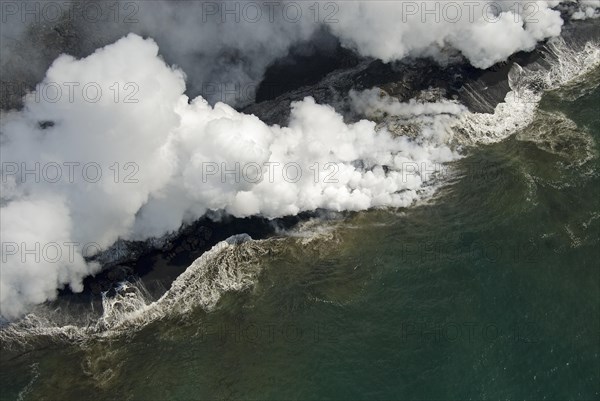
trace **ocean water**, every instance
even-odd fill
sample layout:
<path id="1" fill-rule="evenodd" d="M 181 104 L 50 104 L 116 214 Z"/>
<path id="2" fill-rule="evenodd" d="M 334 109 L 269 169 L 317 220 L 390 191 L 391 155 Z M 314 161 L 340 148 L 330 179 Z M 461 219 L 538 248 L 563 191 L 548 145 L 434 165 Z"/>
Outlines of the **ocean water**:
<path id="1" fill-rule="evenodd" d="M 600 399 L 600 69 L 596 68 L 579 80 L 544 94 L 532 123 L 502 141 L 466 149 L 466 157 L 450 165 L 442 188 L 426 203 L 408 209 L 374 210 L 307 222 L 298 232 L 271 239 L 222 246 L 218 253 L 186 278 L 213 282 L 211 288 L 185 284 L 176 293 L 128 320 L 138 329 L 125 325 L 115 335 L 105 335 L 97 327 L 87 332 L 66 326 L 18 340 L 3 340 L 0 361 L 1 398 L 9 400 L 88 400 L 295 399 L 385 400 L 516 399 Z M 115 313 L 128 310 L 126 293 Z M 192 301 L 200 292 L 206 296 L 202 306 Z"/>

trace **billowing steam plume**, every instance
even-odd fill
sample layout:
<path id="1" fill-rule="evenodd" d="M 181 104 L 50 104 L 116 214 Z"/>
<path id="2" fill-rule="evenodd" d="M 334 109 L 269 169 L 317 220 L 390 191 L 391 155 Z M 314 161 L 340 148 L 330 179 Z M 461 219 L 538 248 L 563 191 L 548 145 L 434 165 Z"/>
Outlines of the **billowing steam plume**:
<path id="1" fill-rule="evenodd" d="M 64 54 L 53 62 L 38 90 L 25 97 L 23 110 L 3 114 L 1 129 L 2 183 L 2 268 L 0 286 L 1 316 L 14 319 L 36 304 L 55 298 L 56 289 L 68 285 L 75 291 L 81 290 L 81 279 L 99 269 L 97 264 L 85 262 L 85 257 L 107 248 L 118 239 L 145 239 L 172 231 L 214 209 L 238 216 L 260 215 L 278 217 L 321 208 L 336 210 L 361 210 L 381 206 L 409 206 L 422 197 L 437 165 L 459 157 L 448 145 L 450 136 L 446 122 L 464 111 L 461 105 L 448 101 L 433 104 L 391 103 L 380 107 L 422 127 L 416 136 L 396 136 L 366 120 L 349 125 L 332 107 L 316 104 L 312 97 L 293 104 L 288 126 L 270 126 L 221 102 L 213 106 L 200 97 L 190 100 L 185 94 L 187 80 L 197 80 L 193 60 L 200 60 L 200 79 L 221 74 L 219 79 L 259 79 L 270 61 L 285 54 L 292 43 L 311 37 L 320 24 L 279 22 L 239 23 L 232 32 L 223 24 L 199 24 L 192 5 L 149 2 L 142 7 L 161 8 L 161 18 L 140 13 L 140 23 L 130 30 L 154 34 L 169 60 L 177 60 L 184 70 L 169 67 L 159 54 L 157 42 L 132 33 L 80 60 Z M 557 2 L 538 2 L 537 23 L 523 21 L 530 16 L 525 9 L 489 9 L 474 20 L 422 22 L 421 10 L 406 9 L 403 2 L 340 2 L 337 23 L 328 26 L 344 45 L 386 61 L 412 56 L 431 56 L 442 62 L 461 54 L 481 69 L 507 58 L 512 52 L 532 49 L 538 41 L 560 34 L 562 22 L 559 13 L 549 8 Z M 356 109 L 369 115 L 378 93 L 352 94 Z M 230 63 L 206 64 L 224 48 L 234 51 Z M 156 18 L 176 20 L 166 33 Z M 58 82 L 63 96 L 51 97 Z M 266 48 L 271 49 L 262 57 L 256 57 Z"/>

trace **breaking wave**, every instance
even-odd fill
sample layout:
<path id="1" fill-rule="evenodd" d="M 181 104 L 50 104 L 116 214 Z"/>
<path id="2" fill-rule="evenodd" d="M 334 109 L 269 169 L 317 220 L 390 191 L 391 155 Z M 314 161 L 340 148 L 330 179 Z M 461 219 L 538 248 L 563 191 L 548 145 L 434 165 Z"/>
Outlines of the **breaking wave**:
<path id="1" fill-rule="evenodd" d="M 331 243 L 336 241 L 335 222 L 323 223 L 319 218 L 302 223 L 297 229 L 286 235 L 263 240 L 254 240 L 246 234 L 235 235 L 217 244 L 198 258 L 174 281 L 169 289 L 159 298 L 154 300 L 141 281 L 120 283 L 111 296 L 108 291 L 102 295 L 102 314 L 98 316 L 89 311 L 88 315 L 51 308 L 47 305 L 39 305 L 36 310 L 17 321 L 9 324 L 0 330 L 0 344 L 6 349 L 22 349 L 46 342 L 79 344 L 84 345 L 93 340 L 108 339 L 132 334 L 152 323 L 164 319 L 182 317 L 197 309 L 212 311 L 224 293 L 250 289 L 256 282 L 266 259 L 294 249 L 305 249 L 309 243 L 311 252 L 326 252 L 332 249 Z"/>
<path id="2" fill-rule="evenodd" d="M 543 56 L 540 60 L 525 68 L 515 63 L 509 74 L 508 81 L 511 90 L 506 96 L 504 102 L 497 105 L 493 114 L 468 112 L 464 113 L 455 125 L 456 139 L 461 143 L 467 145 L 474 145 L 498 142 L 527 127 L 534 121 L 538 106 L 545 92 L 551 91 L 566 85 L 572 86 L 582 81 L 587 81 L 589 73 L 600 65 L 600 44 L 596 42 L 587 42 L 581 50 L 572 48 L 562 37 L 551 40 L 544 48 Z"/>
<path id="3" fill-rule="evenodd" d="M 566 96 L 573 100 L 593 90 L 600 85 L 600 77 L 593 71 L 600 66 L 600 42 L 587 42 L 583 47 L 569 45 L 564 38 L 556 38 L 547 43 L 539 60 L 525 67 L 515 63 L 509 73 L 508 78 L 509 91 L 502 102 L 496 105 L 493 113 L 473 112 L 456 101 L 444 99 L 440 94 L 435 102 L 425 102 L 415 99 L 402 103 L 378 88 L 350 94 L 354 109 L 370 118 L 380 121 L 379 125 L 398 135 L 412 137 L 420 136 L 427 137 L 428 132 L 446 132 L 446 136 L 442 138 L 445 145 L 453 145 L 458 148 L 499 142 L 533 124 L 544 94 L 560 88 L 560 96 Z M 471 86 L 467 86 L 468 95 L 473 99 L 478 99 L 484 108 L 489 107 L 489 102 Z M 427 98 L 435 97 L 436 89 L 429 89 L 421 93 L 421 97 Z"/>
<path id="4" fill-rule="evenodd" d="M 29 314 L 17 322 L 10 324 L 0 331 L 0 341 L 5 342 L 7 346 L 23 346 L 33 342 L 37 339 L 51 338 L 55 341 L 82 342 L 91 338 L 104 338 L 129 333 L 170 315 L 179 315 L 187 313 L 196 308 L 213 309 L 224 292 L 243 290 L 252 285 L 260 269 L 259 257 L 269 252 L 269 247 L 276 240 L 254 241 L 247 235 L 243 234 L 231 237 L 219 243 L 196 260 L 173 282 L 171 288 L 157 300 L 153 301 L 141 282 L 132 283 L 126 282 L 121 283 L 112 297 L 104 292 L 102 302 L 103 312 L 100 318 L 86 316 L 87 323 L 58 325 L 56 313 L 42 307 L 34 313 Z"/>

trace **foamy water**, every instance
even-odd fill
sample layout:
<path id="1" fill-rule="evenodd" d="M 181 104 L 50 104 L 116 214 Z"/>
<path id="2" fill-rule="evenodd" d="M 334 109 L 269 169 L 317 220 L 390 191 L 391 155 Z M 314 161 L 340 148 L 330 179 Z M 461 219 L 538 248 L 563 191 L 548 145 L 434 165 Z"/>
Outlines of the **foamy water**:
<path id="1" fill-rule="evenodd" d="M 498 104 L 493 114 L 465 112 L 454 126 L 459 143 L 470 145 L 492 143 L 500 141 L 530 125 L 533 121 L 540 102 L 544 93 L 577 81 L 600 65 L 600 45 L 595 42 L 589 42 L 580 50 L 575 50 L 568 45 L 563 38 L 557 38 L 550 41 L 544 49 L 544 57 L 539 61 L 525 68 L 517 64 L 512 69 L 509 74 L 509 83 L 511 90 L 506 96 L 503 103 Z"/>

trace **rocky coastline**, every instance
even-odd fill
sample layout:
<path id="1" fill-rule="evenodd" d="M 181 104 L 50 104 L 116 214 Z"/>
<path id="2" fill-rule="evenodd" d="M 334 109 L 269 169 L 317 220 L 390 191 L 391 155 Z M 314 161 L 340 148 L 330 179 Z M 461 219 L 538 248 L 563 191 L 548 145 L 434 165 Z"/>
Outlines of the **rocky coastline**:
<path id="1" fill-rule="evenodd" d="M 311 95 L 317 102 L 335 105 L 349 119 L 353 118 L 344 100 L 351 89 L 359 90 L 380 87 L 390 95 L 404 101 L 413 98 L 426 89 L 435 88 L 437 97 L 457 100 L 474 112 L 489 113 L 503 100 L 509 90 L 508 75 L 515 62 L 524 67 L 539 60 L 543 52 L 543 44 L 533 52 L 515 54 L 507 61 L 486 70 L 479 70 L 465 63 L 460 63 L 441 66 L 430 60 L 419 59 L 387 64 L 377 60 L 360 57 L 355 53 L 342 47 L 338 41 L 325 31 L 324 45 L 305 48 L 308 44 L 300 44 L 285 58 L 271 64 L 256 92 L 256 101 L 239 109 L 246 113 L 256 115 L 268 124 L 286 124 L 292 102 Z M 199 256 L 216 244 L 232 235 L 246 233 L 255 239 L 267 238 L 315 216 L 314 212 L 273 220 L 257 217 L 241 219 L 216 214 L 212 217 L 204 217 L 162 238 L 139 242 L 121 240 L 104 252 L 89 259 L 99 261 L 103 267 L 100 273 L 84 279 L 84 293 L 74 294 L 67 289 L 60 291 L 59 298 L 67 298 L 76 302 L 98 302 L 102 293 L 109 291 L 122 281 L 141 279 L 151 292 L 160 293 Z M 55 57 L 62 53 L 84 56 L 99 43 L 83 45 L 73 27 L 59 24 L 33 30 L 29 33 L 48 45 L 42 57 L 47 67 Z M 0 100 L 1 110 L 18 109 L 22 107 L 21 99 L 25 92 L 43 77 L 43 70 L 18 73 L 9 65 L 5 65 L 2 80 L 3 93 Z M 564 39 L 574 46 L 581 45 L 588 37 L 600 37 L 600 28 L 595 21 L 568 22 L 563 31 Z M 308 63 L 316 67 L 302 70 L 297 67 Z"/>

